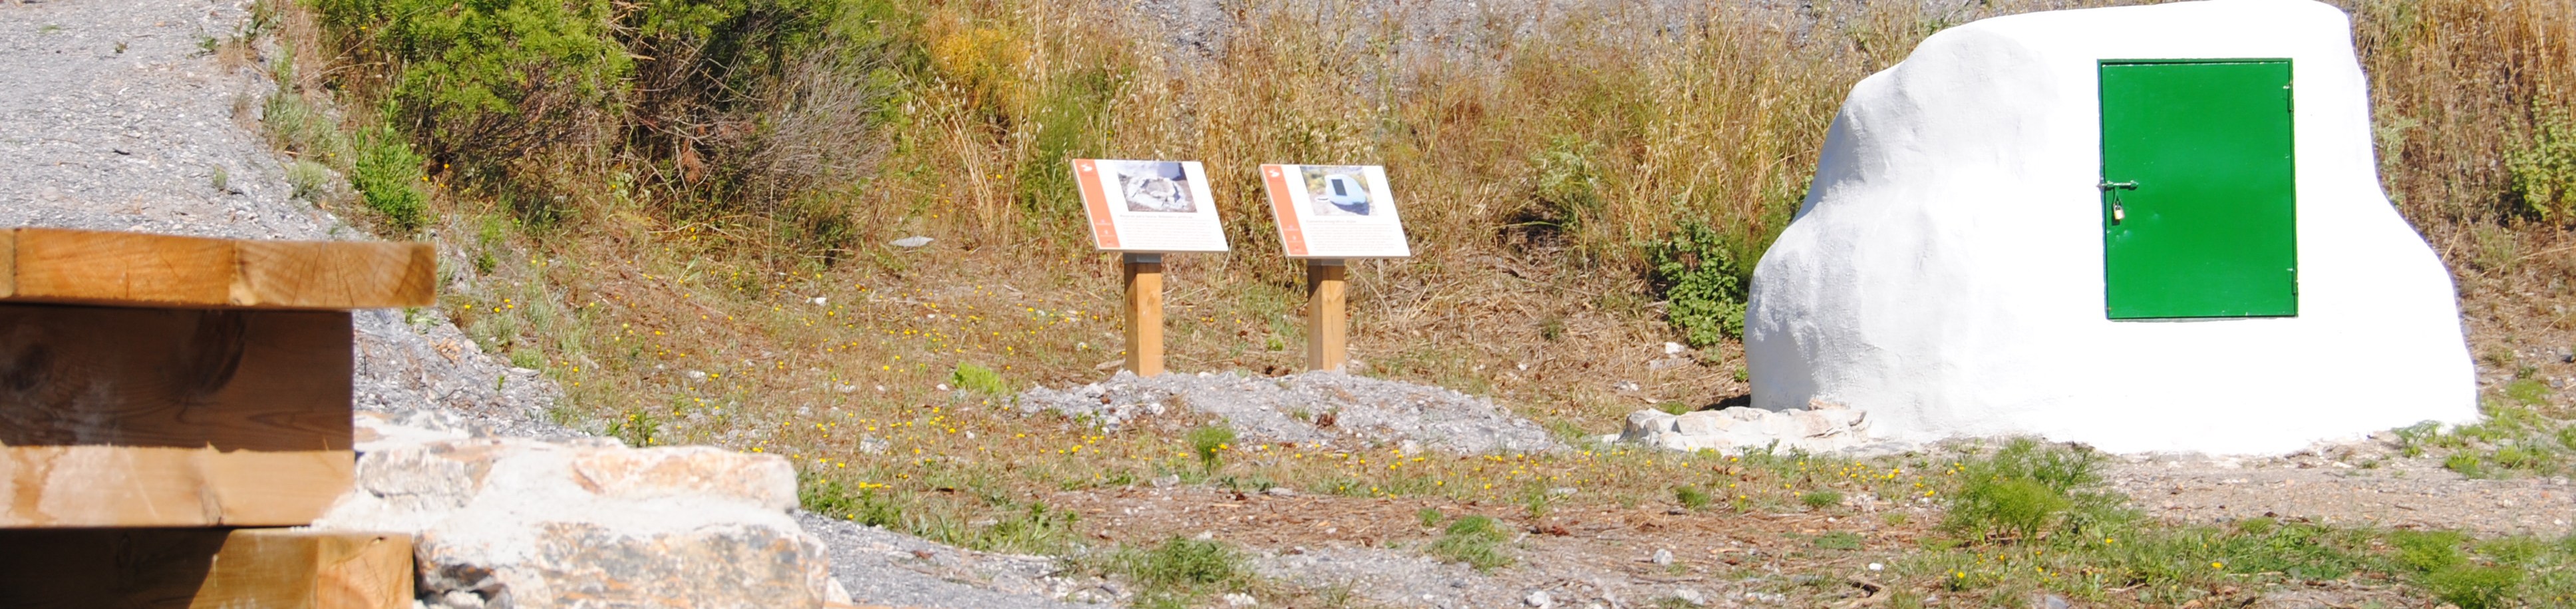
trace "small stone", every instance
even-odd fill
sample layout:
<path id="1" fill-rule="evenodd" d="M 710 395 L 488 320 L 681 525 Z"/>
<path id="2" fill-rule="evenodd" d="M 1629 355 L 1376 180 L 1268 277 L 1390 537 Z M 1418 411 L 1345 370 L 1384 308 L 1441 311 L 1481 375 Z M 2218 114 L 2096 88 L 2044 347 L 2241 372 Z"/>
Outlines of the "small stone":
<path id="1" fill-rule="evenodd" d="M 1666 355 L 1677 355 L 1684 352 L 1685 346 L 1676 342 L 1665 342 L 1663 345 L 1663 350 Z"/>
<path id="2" fill-rule="evenodd" d="M 1532 590 L 1522 599 L 1527 606 L 1540 609 L 1549 609 L 1555 605 L 1551 595 L 1546 590 Z"/>
<path id="3" fill-rule="evenodd" d="M 1287 487 L 1271 487 L 1263 491 L 1264 494 L 1276 497 L 1292 497 L 1296 495 L 1295 491 Z"/>
<path id="4" fill-rule="evenodd" d="M 910 248 L 917 248 L 925 246 L 932 242 L 933 238 L 925 236 L 911 236 L 892 241 L 891 244 L 897 247 Z"/>
<path id="5" fill-rule="evenodd" d="M 2048 594 L 2043 597 L 2041 604 L 2044 609 L 2069 609 L 2072 603 L 2066 598 L 2053 594 Z"/>
<path id="6" fill-rule="evenodd" d="M 1867 570 L 1875 572 L 1884 570 L 1884 564 L 1873 562 L 1866 565 Z"/>
<path id="7" fill-rule="evenodd" d="M 1256 598 L 1249 595 L 1241 593 L 1228 593 L 1223 596 L 1224 603 L 1230 607 L 1251 607 L 1259 604 Z"/>
<path id="8" fill-rule="evenodd" d="M 891 444 L 888 440 L 871 436 L 862 436 L 859 445 L 861 451 L 868 454 L 885 454 L 890 448 Z"/>
<path id="9" fill-rule="evenodd" d="M 486 604 L 485 600 L 480 596 L 470 591 L 452 590 L 437 596 L 437 604 L 433 606 L 445 609 L 482 609 Z"/>
<path id="10" fill-rule="evenodd" d="M 1650 562 L 1657 565 L 1672 565 L 1675 559 L 1672 552 L 1668 549 L 1659 548 L 1653 552 L 1650 558 Z"/>
<path id="11" fill-rule="evenodd" d="M 1671 597 L 1692 606 L 1706 606 L 1708 599 L 1698 590 L 1688 588 L 1682 588 L 1674 591 Z"/>
<path id="12" fill-rule="evenodd" d="M 685 372 L 684 375 L 689 379 L 693 381 L 702 381 L 709 378 L 709 374 L 703 371 L 693 369 Z"/>

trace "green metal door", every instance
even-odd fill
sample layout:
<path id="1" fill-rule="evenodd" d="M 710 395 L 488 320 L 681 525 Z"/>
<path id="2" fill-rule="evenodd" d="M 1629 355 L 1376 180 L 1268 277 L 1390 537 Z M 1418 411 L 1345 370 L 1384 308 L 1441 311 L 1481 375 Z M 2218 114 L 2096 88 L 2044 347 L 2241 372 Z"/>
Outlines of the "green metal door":
<path id="1" fill-rule="evenodd" d="M 2112 60 L 2099 63 L 2103 153 L 2101 195 L 2105 259 L 2106 315 L 2113 319 L 2284 316 L 2297 315 L 2295 200 L 2289 60 Z"/>

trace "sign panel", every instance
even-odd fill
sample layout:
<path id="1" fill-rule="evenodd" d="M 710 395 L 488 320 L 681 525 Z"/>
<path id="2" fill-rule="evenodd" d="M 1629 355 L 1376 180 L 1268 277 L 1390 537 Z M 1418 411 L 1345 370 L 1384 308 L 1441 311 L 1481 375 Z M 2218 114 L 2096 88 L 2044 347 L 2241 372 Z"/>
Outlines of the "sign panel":
<path id="1" fill-rule="evenodd" d="M 1357 258 L 1403 258 L 1411 255 L 1383 166 L 1319 165 L 1262 165 L 1261 172 L 1287 257 L 1291 258 L 1348 259 Z"/>
<path id="2" fill-rule="evenodd" d="M 1201 162 L 1191 161 L 1161 161 L 1073 159 L 1074 176 L 1078 184 L 1095 243 L 1099 250 L 1123 252 L 1224 252 L 1228 249 Z"/>

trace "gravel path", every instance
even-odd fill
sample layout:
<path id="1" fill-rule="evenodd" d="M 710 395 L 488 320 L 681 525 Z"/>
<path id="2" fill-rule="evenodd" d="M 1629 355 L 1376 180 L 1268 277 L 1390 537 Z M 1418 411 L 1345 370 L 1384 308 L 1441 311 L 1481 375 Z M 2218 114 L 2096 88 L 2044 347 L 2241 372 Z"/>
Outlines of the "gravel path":
<path id="1" fill-rule="evenodd" d="M 1222 417 L 1241 437 L 1258 441 L 1332 445 L 1352 449 L 1398 446 L 1410 452 L 1426 447 L 1459 454 L 1554 451 L 1565 448 L 1544 430 L 1489 399 L 1470 396 L 1449 389 L 1331 372 L 1312 372 L 1279 377 L 1264 377 L 1236 372 L 1137 376 L 1123 371 L 1107 381 L 1067 389 L 1037 388 L 1021 394 L 1018 407 L 1027 411 L 1050 410 L 1115 431 L 1136 420 L 1186 410 Z"/>
<path id="2" fill-rule="evenodd" d="M 1055 598 L 1111 600 L 1120 597 L 1120 587 L 1097 579 L 1060 576 L 1059 561 L 1053 557 L 994 554 L 961 549 L 878 528 L 801 512 L 796 515 L 803 528 L 822 539 L 829 550 L 835 576 L 860 605 L 879 604 L 898 606 L 1015 609 L 1085 609 L 1101 605 L 1060 602 Z"/>
<path id="3" fill-rule="evenodd" d="M 2483 535 L 2533 534 L 2549 539 L 2576 531 L 2576 484 L 2565 477 L 2470 478 L 2444 468 L 2439 457 L 2403 457 L 2393 440 L 2328 445 L 2287 456 L 2247 459 L 2217 459 L 2194 455 L 2134 455 L 2105 469 L 2104 478 L 2115 489 L 2131 497 L 2139 508 L 2167 520 L 2204 523 L 2227 522 L 2258 517 L 2305 520 L 2342 526 L 2379 526 L 2414 529 L 2460 529 Z"/>

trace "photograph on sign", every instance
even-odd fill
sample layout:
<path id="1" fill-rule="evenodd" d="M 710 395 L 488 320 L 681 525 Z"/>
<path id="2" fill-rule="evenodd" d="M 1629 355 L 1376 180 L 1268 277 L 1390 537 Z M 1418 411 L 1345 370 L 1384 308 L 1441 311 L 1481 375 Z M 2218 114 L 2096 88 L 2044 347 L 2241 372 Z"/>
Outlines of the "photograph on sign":
<path id="1" fill-rule="evenodd" d="M 1410 257 L 1410 251 L 1382 166 L 1329 165 L 1263 165 L 1261 170 L 1285 251 L 1290 258 L 1314 258 L 1329 259 Z"/>
<path id="2" fill-rule="evenodd" d="M 1098 250 L 1130 252 L 1222 252 L 1228 249 L 1211 196 L 1202 164 L 1194 161 L 1169 161 L 1074 159 L 1074 172 Z"/>

